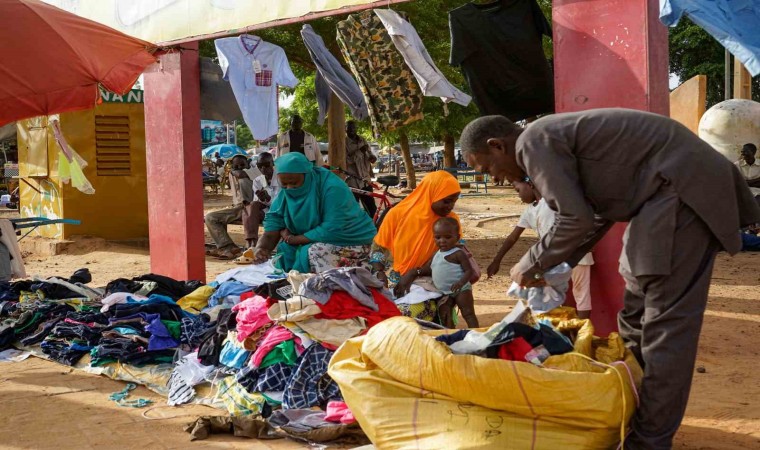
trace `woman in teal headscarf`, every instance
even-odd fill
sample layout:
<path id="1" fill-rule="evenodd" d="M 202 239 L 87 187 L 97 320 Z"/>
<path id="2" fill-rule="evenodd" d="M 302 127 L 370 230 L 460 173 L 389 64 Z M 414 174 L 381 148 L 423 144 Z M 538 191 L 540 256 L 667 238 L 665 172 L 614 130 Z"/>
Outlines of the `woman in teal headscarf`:
<path id="1" fill-rule="evenodd" d="M 345 182 L 328 170 L 314 166 L 303 154 L 292 152 L 279 157 L 274 163 L 281 188 L 264 219 L 264 234 L 257 245 L 255 253 L 255 263 L 263 262 L 270 258 L 276 245 L 275 265 L 286 272 L 292 269 L 302 272 L 320 272 L 334 267 L 368 265 L 370 246 L 376 233 L 375 226 L 367 214 L 362 210 Z"/>

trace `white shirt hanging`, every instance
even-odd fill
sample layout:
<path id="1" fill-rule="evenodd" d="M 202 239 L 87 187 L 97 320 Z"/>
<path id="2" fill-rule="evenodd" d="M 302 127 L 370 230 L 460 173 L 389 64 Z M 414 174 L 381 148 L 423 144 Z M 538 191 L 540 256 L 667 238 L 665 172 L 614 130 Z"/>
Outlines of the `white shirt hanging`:
<path id="1" fill-rule="evenodd" d="M 294 88 L 299 82 L 293 74 L 284 51 L 281 47 L 264 41 L 259 37 L 248 35 L 219 39 L 215 43 L 224 80 L 229 81 L 246 123 L 250 129 L 254 139 L 265 140 L 277 134 L 279 128 L 278 117 L 278 85 Z"/>
<path id="2" fill-rule="evenodd" d="M 471 97 L 455 87 L 449 82 L 435 64 L 426 49 L 415 28 L 395 11 L 388 9 L 374 9 L 375 13 L 386 28 L 395 46 L 416 78 L 424 95 L 440 97 L 445 103 L 453 102 L 466 107 L 471 101 Z"/>

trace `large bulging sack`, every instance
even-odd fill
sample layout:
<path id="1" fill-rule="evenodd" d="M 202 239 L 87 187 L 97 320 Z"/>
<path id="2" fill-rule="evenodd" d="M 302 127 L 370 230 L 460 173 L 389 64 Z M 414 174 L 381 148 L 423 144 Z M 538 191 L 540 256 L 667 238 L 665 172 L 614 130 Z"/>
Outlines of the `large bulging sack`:
<path id="1" fill-rule="evenodd" d="M 589 320 L 553 318 L 552 323 L 561 331 L 574 338 L 575 352 L 548 358 L 542 368 L 529 363 L 452 354 L 447 345 L 434 339 L 442 331 L 425 331 L 412 319 L 398 316 L 374 326 L 365 336 L 352 339 L 339 348 L 331 360 L 329 374 L 339 385 L 345 400 L 370 440 L 380 449 L 414 448 L 425 449 L 457 448 L 542 449 L 614 449 L 624 436 L 626 425 L 635 411 L 637 398 L 635 386 L 640 384 L 642 372 L 635 359 L 615 333 L 604 339 L 593 337 L 593 329 Z"/>

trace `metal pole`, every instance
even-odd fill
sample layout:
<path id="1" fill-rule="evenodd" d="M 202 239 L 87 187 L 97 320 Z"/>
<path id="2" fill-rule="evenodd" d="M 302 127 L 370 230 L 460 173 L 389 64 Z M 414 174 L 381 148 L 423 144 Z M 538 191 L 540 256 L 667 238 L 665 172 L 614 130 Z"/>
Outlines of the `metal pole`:
<path id="1" fill-rule="evenodd" d="M 725 49 L 725 71 L 724 69 L 725 77 L 725 84 L 724 88 L 725 92 L 725 100 L 730 100 L 731 98 L 731 55 L 728 49 Z"/>

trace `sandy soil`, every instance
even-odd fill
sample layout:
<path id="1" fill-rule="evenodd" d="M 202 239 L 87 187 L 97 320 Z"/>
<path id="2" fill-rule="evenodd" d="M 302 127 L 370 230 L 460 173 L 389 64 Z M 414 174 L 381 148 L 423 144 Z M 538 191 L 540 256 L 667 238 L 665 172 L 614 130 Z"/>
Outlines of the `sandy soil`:
<path id="1" fill-rule="evenodd" d="M 23 362 L 0 364 L 0 448 L 180 448 L 195 447 L 218 448 L 301 448 L 298 444 L 288 441 L 254 441 L 228 436 L 215 436 L 209 440 L 190 443 L 181 426 L 200 414 L 219 414 L 216 410 L 201 406 L 167 408 L 159 396 L 141 387 L 133 394 L 155 400 L 158 407 L 148 410 L 118 407 L 108 400 L 108 395 L 123 388 L 124 384 L 35 358 Z M 675 449 L 735 449 L 760 448 L 760 384 L 756 370 L 760 346 L 760 254 L 745 253 L 732 258 L 722 254 L 718 257 L 696 365 L 705 368 L 705 373 L 696 373 L 686 417 L 676 439 Z M 132 277 L 149 271 L 149 254 L 147 250 L 82 239 L 81 244 L 64 255 L 49 258 L 27 257 L 29 274 L 67 276 L 80 267 L 89 267 L 98 286 L 118 277 Z M 486 267 L 518 217 L 523 207 L 510 188 L 489 188 L 489 196 L 467 196 L 456 205 L 465 226 L 465 238 L 482 267 Z M 489 325 L 502 318 L 514 303 L 505 299 L 504 292 L 509 283 L 508 270 L 535 240 L 535 235 L 526 234 L 506 258 L 501 271 L 494 279 L 479 282 L 475 287 L 477 311 L 483 325 Z M 232 263 L 207 258 L 207 273 L 210 278 L 232 267 Z M 213 196 L 206 203 L 207 210 L 223 208 L 228 199 L 222 196 Z M 242 227 L 232 227 L 233 238 L 242 243 Z"/>

